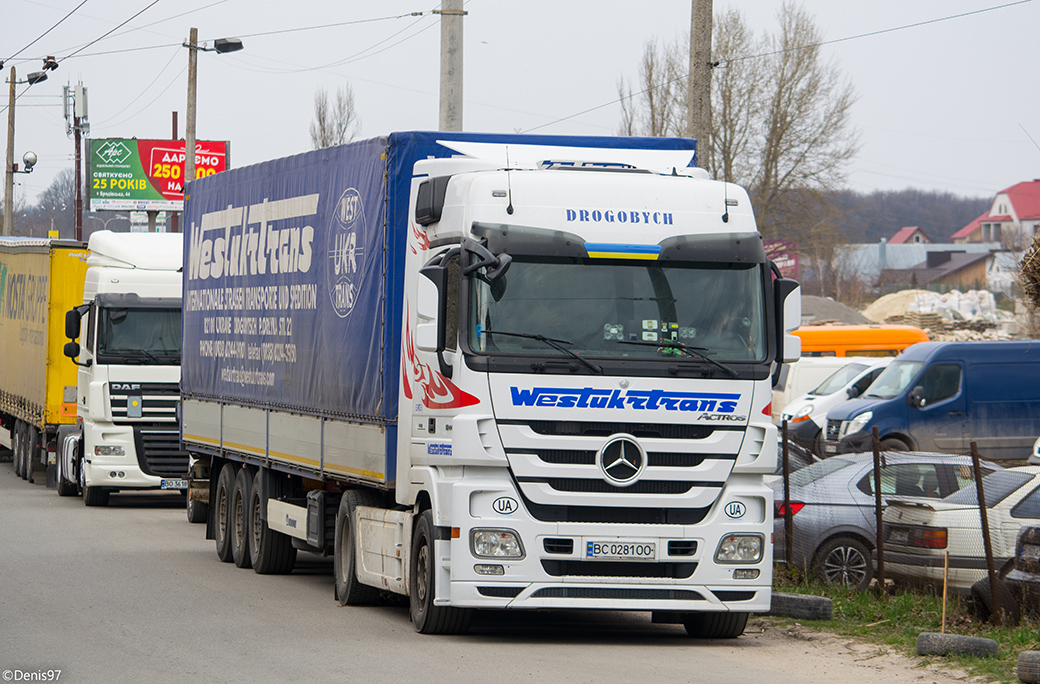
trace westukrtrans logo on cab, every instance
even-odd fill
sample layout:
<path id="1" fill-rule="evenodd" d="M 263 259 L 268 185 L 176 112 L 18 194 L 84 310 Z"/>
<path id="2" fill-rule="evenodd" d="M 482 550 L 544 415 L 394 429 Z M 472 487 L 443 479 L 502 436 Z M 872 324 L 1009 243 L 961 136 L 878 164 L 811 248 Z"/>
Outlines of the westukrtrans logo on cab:
<path id="1" fill-rule="evenodd" d="M 713 392 L 685 392 L 661 390 L 621 390 L 617 389 L 536 387 L 529 389 L 514 386 L 510 388 L 513 406 L 536 407 L 594 409 L 618 409 L 623 410 L 705 412 L 725 414 L 732 414 L 736 411 L 741 394 Z"/>

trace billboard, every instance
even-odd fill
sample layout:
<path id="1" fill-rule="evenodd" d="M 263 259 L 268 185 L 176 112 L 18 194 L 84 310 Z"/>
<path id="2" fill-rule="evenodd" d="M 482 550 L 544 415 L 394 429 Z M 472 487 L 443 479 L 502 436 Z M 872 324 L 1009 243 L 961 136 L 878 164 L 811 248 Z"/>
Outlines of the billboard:
<path id="1" fill-rule="evenodd" d="M 90 210 L 183 211 L 183 199 L 185 140 L 148 140 L 111 138 L 88 140 L 88 181 Z M 199 178 L 229 169 L 229 143 L 222 141 L 197 141 L 195 155 L 195 177 Z"/>

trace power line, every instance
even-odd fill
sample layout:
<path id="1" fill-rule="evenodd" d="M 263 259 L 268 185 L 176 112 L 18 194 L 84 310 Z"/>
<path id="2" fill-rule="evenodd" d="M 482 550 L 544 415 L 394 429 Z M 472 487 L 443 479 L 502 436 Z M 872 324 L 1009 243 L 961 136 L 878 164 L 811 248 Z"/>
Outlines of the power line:
<path id="1" fill-rule="evenodd" d="M 141 10 L 99 37 L 83 46 L 70 54 L 59 60 L 59 64 L 67 59 L 73 57 L 84 49 L 85 49 L 105 38 L 120 28 L 139 16 L 152 7 L 157 4 L 160 0 L 153 0 L 152 2 Z"/>
<path id="2" fill-rule="evenodd" d="M 81 0 L 83 1 L 69 12 L 61 19 L 46 31 L 9 58 L 6 62 L 12 60 L 20 54 L 40 40 L 71 16 L 88 1 L 86 0 Z"/>
<path id="3" fill-rule="evenodd" d="M 1032 2 L 1032 0 L 1017 0 L 1017 1 L 963 13 L 880 30 L 802 46 L 795 47 L 773 52 L 722 60 L 712 65 L 716 67 L 723 66 L 737 62 L 760 58 L 797 51 L 811 49 L 822 46 L 899 31 L 903 30 L 1003 9 Z M 522 132 L 527 133 L 545 128 L 624 101 L 630 100 L 640 95 L 678 83 L 683 82 L 687 79 L 683 77 L 666 81 L 649 87 L 639 92 L 630 94 L 565 117 L 528 129 Z"/>

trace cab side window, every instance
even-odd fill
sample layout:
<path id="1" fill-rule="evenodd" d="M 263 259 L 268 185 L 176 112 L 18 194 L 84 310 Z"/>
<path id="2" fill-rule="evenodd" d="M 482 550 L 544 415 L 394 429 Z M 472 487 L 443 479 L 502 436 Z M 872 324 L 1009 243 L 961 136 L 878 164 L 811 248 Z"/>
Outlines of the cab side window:
<path id="1" fill-rule="evenodd" d="M 953 397 L 959 392 L 961 380 L 961 369 L 959 365 L 951 364 L 938 364 L 927 369 L 921 379 L 919 384 L 924 390 L 924 406 L 929 406 Z"/>
<path id="2" fill-rule="evenodd" d="M 85 331 L 86 337 L 85 346 L 86 350 L 93 354 L 94 349 L 95 331 L 95 322 L 97 307 L 92 303 L 89 307 L 88 314 L 85 320 Z"/>

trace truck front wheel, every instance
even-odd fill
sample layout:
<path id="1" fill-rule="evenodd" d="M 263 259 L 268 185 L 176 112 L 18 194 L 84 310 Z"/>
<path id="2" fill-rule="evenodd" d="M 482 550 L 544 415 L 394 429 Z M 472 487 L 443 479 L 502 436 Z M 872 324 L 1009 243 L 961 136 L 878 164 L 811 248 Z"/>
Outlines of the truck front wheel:
<path id="1" fill-rule="evenodd" d="M 739 612 L 693 612 L 684 614 L 683 623 L 688 635 L 693 638 L 712 639 L 727 639 L 739 637 L 745 630 L 748 614 Z"/>
<path id="2" fill-rule="evenodd" d="M 356 540 L 357 536 L 354 520 L 354 512 L 357 506 L 379 506 L 381 502 L 376 495 L 365 490 L 349 489 L 343 493 L 337 513 L 334 552 L 335 595 L 340 605 L 362 605 L 375 603 L 380 593 L 377 588 L 361 584 L 357 579 L 356 568 Z"/>
<path id="3" fill-rule="evenodd" d="M 426 509 L 417 518 L 413 533 L 411 550 L 410 597 L 410 613 L 413 624 L 417 631 L 424 634 L 462 634 L 468 630 L 471 618 L 471 611 L 455 607 L 434 605 L 435 579 L 437 567 L 434 542 L 436 538 L 432 512 Z"/>

